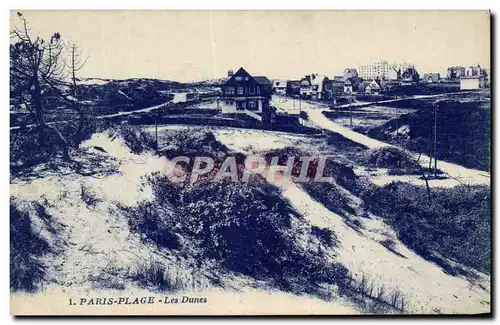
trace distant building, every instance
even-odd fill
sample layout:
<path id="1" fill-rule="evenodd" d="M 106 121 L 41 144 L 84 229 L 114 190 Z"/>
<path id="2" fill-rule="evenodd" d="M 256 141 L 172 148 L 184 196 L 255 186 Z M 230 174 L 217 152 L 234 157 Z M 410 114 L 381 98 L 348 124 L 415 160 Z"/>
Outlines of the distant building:
<path id="1" fill-rule="evenodd" d="M 349 79 L 344 82 L 343 91 L 343 93 L 348 94 L 352 94 L 354 93 L 353 84 Z"/>
<path id="2" fill-rule="evenodd" d="M 418 73 L 415 68 L 409 68 L 405 70 L 404 70 L 401 75 L 401 81 L 403 84 L 407 84 L 414 83 L 418 82 L 420 77 Z"/>
<path id="3" fill-rule="evenodd" d="M 296 97 L 300 96 L 301 86 L 301 81 L 299 80 L 288 80 L 287 83 L 286 90 L 286 94 L 287 96 Z"/>
<path id="4" fill-rule="evenodd" d="M 331 81 L 326 76 L 313 73 L 302 78 L 300 84 L 300 94 L 302 98 L 317 100 L 331 99 L 332 94 L 332 90 L 333 90 Z"/>
<path id="5" fill-rule="evenodd" d="M 352 94 L 358 90 L 358 87 L 361 81 L 358 74 L 357 70 L 352 68 L 348 68 L 344 70 L 343 77 L 344 80 L 343 91 L 344 94 Z"/>
<path id="6" fill-rule="evenodd" d="M 343 93 L 346 94 L 352 94 L 358 91 L 361 81 L 359 78 L 347 78 L 349 79 L 345 80 L 343 87 Z"/>
<path id="7" fill-rule="evenodd" d="M 449 80 L 457 80 L 461 78 L 463 76 L 465 76 L 466 71 L 465 67 L 461 66 L 451 66 L 453 67 L 448 67 L 447 72 L 447 76 L 445 77 Z"/>
<path id="8" fill-rule="evenodd" d="M 438 73 L 428 73 L 423 75 L 422 81 L 425 83 L 435 83 L 439 82 L 440 78 L 440 74 Z"/>
<path id="9" fill-rule="evenodd" d="M 344 82 L 344 76 L 334 76 L 333 79 L 334 82 Z"/>
<path id="10" fill-rule="evenodd" d="M 470 66 L 465 69 L 465 76 L 476 76 L 481 75 L 481 70 L 482 70 L 480 66 L 478 65 L 476 66 Z"/>
<path id="11" fill-rule="evenodd" d="M 485 84 L 485 80 L 484 76 L 478 75 L 470 75 L 468 76 L 462 76 L 460 79 L 460 90 L 473 90 L 477 89 L 484 88 Z"/>
<path id="12" fill-rule="evenodd" d="M 282 79 L 280 80 L 276 79 L 278 80 L 273 80 L 273 85 L 272 89 L 273 93 L 279 94 L 281 95 L 285 95 L 286 93 L 287 84 L 288 80 L 284 80 Z"/>
<path id="13" fill-rule="evenodd" d="M 464 69 L 464 74 L 460 78 L 460 89 L 463 90 L 477 89 L 484 88 L 489 81 L 488 70 L 481 68 L 479 64 L 477 65 L 470 66 Z"/>
<path id="14" fill-rule="evenodd" d="M 270 106 L 269 104 L 272 92 L 272 83 L 266 76 L 252 76 L 242 67 L 232 75 L 232 71 L 227 75 L 231 77 L 221 86 L 221 96 L 220 100 L 223 113 L 243 113 L 265 123 L 270 120 Z"/>
<path id="15" fill-rule="evenodd" d="M 332 97 L 338 96 L 342 96 L 344 94 L 344 90 L 345 82 L 344 83 L 343 78 L 342 76 L 341 80 L 334 80 L 331 82 L 332 88 Z"/>
<path id="16" fill-rule="evenodd" d="M 353 68 L 348 68 L 344 70 L 343 75 L 343 81 L 345 81 L 349 79 L 355 78 L 359 78 L 357 70 Z"/>
<path id="17" fill-rule="evenodd" d="M 365 80 L 367 80 L 377 78 L 384 78 L 387 74 L 389 68 L 388 65 L 389 65 L 387 61 L 380 61 L 373 63 L 360 65 L 357 70 L 359 77 Z"/>
<path id="18" fill-rule="evenodd" d="M 382 88 L 379 81 L 375 79 L 370 81 L 369 82 L 363 91 L 367 94 L 378 94 L 381 92 Z"/>
<path id="19" fill-rule="evenodd" d="M 401 70 L 399 69 L 392 68 L 391 70 L 390 68 L 387 74 L 387 80 L 392 80 L 392 81 L 396 80 L 400 80 L 401 78 Z"/>
<path id="20" fill-rule="evenodd" d="M 391 78 L 398 77 L 391 70 L 402 72 L 410 69 L 415 69 L 414 65 L 410 63 L 389 63 L 386 61 L 380 61 L 370 64 L 360 65 L 357 70 L 359 77 L 365 80 L 381 79 L 392 80 Z"/>
<path id="21" fill-rule="evenodd" d="M 489 74 L 488 71 L 489 73 L 488 69 L 481 68 L 479 64 L 476 66 L 470 66 L 465 69 L 465 76 L 481 76 L 485 79 L 487 79 Z"/>

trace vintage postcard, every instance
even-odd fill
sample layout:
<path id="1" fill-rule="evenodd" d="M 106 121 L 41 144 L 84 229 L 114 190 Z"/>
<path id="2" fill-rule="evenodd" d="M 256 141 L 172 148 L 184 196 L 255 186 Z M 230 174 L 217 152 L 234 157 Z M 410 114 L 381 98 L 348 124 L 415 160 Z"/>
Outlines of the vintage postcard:
<path id="1" fill-rule="evenodd" d="M 490 11 L 53 11 L 13 10 L 10 14 L 10 306 L 12 315 L 352 315 L 491 314 L 491 128 Z"/>

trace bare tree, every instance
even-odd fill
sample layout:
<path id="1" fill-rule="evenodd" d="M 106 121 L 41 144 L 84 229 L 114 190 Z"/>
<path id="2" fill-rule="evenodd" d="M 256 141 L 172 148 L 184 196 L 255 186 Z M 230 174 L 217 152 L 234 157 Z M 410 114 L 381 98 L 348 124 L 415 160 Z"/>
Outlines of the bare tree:
<path id="1" fill-rule="evenodd" d="M 18 12 L 18 16 L 21 21 L 21 27 L 14 27 L 11 33 L 10 60 L 11 98 L 23 105 L 32 115 L 36 124 L 38 136 L 38 144 L 43 150 L 47 145 L 47 130 L 53 132 L 63 145 L 63 155 L 65 159 L 69 159 L 68 147 L 69 141 L 54 124 L 46 123 L 46 113 L 47 95 L 54 94 L 79 113 L 79 125 L 74 135 L 77 139 L 81 139 L 81 134 L 85 116 L 80 104 L 76 98 L 76 89 L 76 72 L 80 70 L 85 62 L 80 61 L 75 44 L 71 48 L 70 73 L 64 58 L 65 45 L 61 38 L 60 33 L 56 32 L 51 36 L 49 42 L 39 37 L 33 38 L 30 34 L 27 21 L 22 14 Z M 72 93 L 66 93 L 64 89 L 68 87 L 66 81 L 70 76 L 73 82 L 71 89 Z M 77 145 L 82 140 L 77 140 Z"/>

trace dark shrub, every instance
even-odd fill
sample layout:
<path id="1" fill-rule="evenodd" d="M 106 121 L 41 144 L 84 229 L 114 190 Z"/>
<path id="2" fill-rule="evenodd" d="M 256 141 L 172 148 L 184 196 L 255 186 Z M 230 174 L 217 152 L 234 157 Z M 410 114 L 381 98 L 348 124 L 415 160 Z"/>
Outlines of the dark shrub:
<path id="1" fill-rule="evenodd" d="M 437 102 L 437 153 L 438 159 L 454 162 L 469 168 L 474 168 L 490 171 L 490 164 L 491 146 L 490 142 L 491 108 L 491 102 L 477 101 L 447 101 Z M 404 144 L 408 150 L 430 154 L 433 147 L 434 117 L 434 106 L 430 103 L 423 105 L 419 103 L 411 104 L 407 106 L 418 110 L 413 113 L 404 115 L 397 119 L 393 119 L 384 124 L 369 131 L 368 136 L 388 142 L 395 143 L 395 139 L 387 134 L 403 125 L 408 125 L 410 130 L 409 135 L 411 139 Z M 392 104 L 401 107 L 402 103 L 398 102 Z M 465 94 L 470 97 L 474 94 Z"/>
<path id="2" fill-rule="evenodd" d="M 112 139 L 119 137 L 123 138 L 127 146 L 133 153 L 138 154 L 156 148 L 156 142 L 149 133 L 138 127 L 125 124 L 123 124 L 112 128 L 107 131 L 111 138 Z"/>
<path id="3" fill-rule="evenodd" d="M 62 157 L 65 145 L 52 130 L 46 130 L 45 136 L 46 136 L 44 145 L 40 147 L 38 134 L 35 128 L 30 129 L 10 131 L 10 160 L 11 168 L 18 170 L 50 161 Z M 79 138 L 75 137 L 75 125 L 59 124 L 57 127 L 65 138 L 67 142 L 67 146 L 70 153 L 74 153 L 73 149 L 83 141 L 89 139 L 93 133 L 101 132 L 111 127 L 110 123 L 104 119 L 98 120 L 87 117 L 84 122 L 82 132 Z"/>
<path id="4" fill-rule="evenodd" d="M 40 147 L 38 135 L 34 129 L 30 129 L 26 130 L 19 130 L 10 133 L 10 162 L 13 167 L 20 167 L 29 166 L 45 162 L 57 156 L 61 156 L 63 152 L 63 145 L 53 132 L 47 132 L 46 137 L 46 141 L 44 145 Z"/>
<path id="5" fill-rule="evenodd" d="M 201 176 L 199 179 L 210 179 L 214 177 L 225 160 L 228 156 L 235 157 L 238 170 L 238 177 L 241 177 L 244 171 L 245 155 L 238 153 L 232 152 L 224 145 L 217 141 L 213 133 L 205 131 L 193 130 L 187 130 L 168 132 L 162 142 L 160 153 L 170 159 L 180 156 L 186 156 L 191 159 L 184 169 L 188 175 L 191 173 L 194 163 L 195 157 L 211 157 L 214 161 L 214 167 L 212 172 Z M 190 181 L 187 177 L 186 182 Z"/>
<path id="6" fill-rule="evenodd" d="M 324 205 L 327 209 L 340 215 L 345 216 L 350 213 L 354 213 L 354 211 L 349 204 L 350 200 L 340 189 L 337 184 L 333 183 L 303 183 L 302 186 L 307 193 L 313 198 Z"/>
<path id="7" fill-rule="evenodd" d="M 214 134 L 210 132 L 197 130 L 188 129 L 186 130 L 175 131 L 166 134 L 166 138 L 162 140 L 164 144 L 160 152 L 169 158 L 183 155 L 188 157 L 201 156 L 206 156 L 211 157 L 217 160 L 222 160 L 229 153 L 229 149 L 215 138 Z"/>
<path id="8" fill-rule="evenodd" d="M 332 246 L 336 244 L 336 238 L 334 233 L 331 229 L 327 228 L 322 228 L 312 225 L 311 230 L 312 234 L 320 239 L 325 245 Z"/>
<path id="9" fill-rule="evenodd" d="M 281 166 L 286 166 L 289 158 L 294 158 L 293 162 L 294 161 L 291 174 L 294 177 L 298 177 L 300 173 L 302 163 L 299 159 L 303 156 L 312 156 L 294 147 L 288 147 L 266 151 L 264 154 L 264 159 L 266 160 L 266 164 L 270 165 L 274 156 L 278 158 L 277 164 Z M 310 177 L 314 177 L 314 172 L 316 168 L 317 164 L 311 161 L 307 175 Z"/>
<path id="10" fill-rule="evenodd" d="M 377 187 L 366 192 L 364 198 L 365 206 L 375 214 L 382 216 L 395 230 L 400 240 L 413 250 L 428 260 L 432 260 L 446 269 L 452 269 L 445 260 L 439 257 L 440 256 L 456 261 L 484 272 L 490 272 L 490 248 L 491 231 L 490 224 L 491 212 L 490 208 L 491 202 L 490 189 L 486 186 L 459 186 L 449 189 L 432 189 L 432 202 L 429 202 L 425 188 L 405 183 L 397 182 L 381 187 Z"/>
<path id="11" fill-rule="evenodd" d="M 236 183 L 217 183 L 205 181 L 199 182 L 192 186 L 179 186 L 172 183 L 165 177 L 154 175 L 150 179 L 155 195 L 154 202 L 142 202 L 137 209 L 128 209 L 132 228 L 144 234 L 149 239 L 164 247 L 181 249 L 195 255 L 200 259 L 205 258 L 217 260 L 228 269 L 258 278 L 273 278 L 280 287 L 284 288 L 290 285 L 290 289 L 294 287 L 288 281 L 293 278 L 306 278 L 308 284 L 323 282 L 336 283 L 343 283 L 347 276 L 347 271 L 339 265 L 329 263 L 324 256 L 318 256 L 316 252 L 308 251 L 297 247 L 296 243 L 299 230 L 293 228 L 291 221 L 292 216 L 301 219 L 297 214 L 281 196 L 279 189 L 263 181 L 254 182 L 246 184 Z M 162 235 L 167 239 L 159 239 Z"/>
<path id="12" fill-rule="evenodd" d="M 151 261 L 143 262 L 137 266 L 137 268 L 131 276 L 132 280 L 136 281 L 141 287 L 148 288 L 155 288 L 161 291 L 174 292 L 184 290 L 194 290 L 187 282 L 177 275 L 177 276 L 170 274 L 169 269 L 165 265 L 160 262 L 151 260 Z"/>
<path id="13" fill-rule="evenodd" d="M 415 160 L 411 156 L 411 154 L 399 148 L 395 147 L 380 147 L 372 150 L 368 152 L 368 162 L 375 167 L 384 168 L 414 169 L 418 169 L 419 167 Z"/>
<path id="14" fill-rule="evenodd" d="M 311 182 L 314 182 L 314 178 L 318 172 L 319 155 L 302 151 L 294 147 L 285 147 L 285 148 L 266 151 L 264 157 L 268 166 L 272 161 L 272 157 L 278 157 L 278 165 L 285 166 L 289 158 L 293 156 L 294 162 L 291 175 L 295 177 L 299 177 L 301 171 L 302 163 L 299 157 L 312 157 L 315 159 L 310 162 L 307 175 Z M 356 176 L 352 168 L 333 160 L 332 157 L 326 157 L 326 162 L 325 167 L 321 176 L 328 177 L 334 177 L 338 184 L 350 190 L 355 189 L 356 183 Z"/>
<path id="15" fill-rule="evenodd" d="M 353 169 L 350 167 L 337 163 L 336 166 L 337 167 L 335 172 L 336 178 L 337 183 L 347 189 L 351 191 L 355 191 L 356 189 L 356 179 L 357 179 Z"/>
<path id="16" fill-rule="evenodd" d="M 38 258 L 51 250 L 46 240 L 34 233 L 28 213 L 20 210 L 11 202 L 10 207 L 10 287 L 11 291 L 23 291 L 32 292 L 36 291 L 45 274 L 45 268 Z M 39 210 L 39 212 L 45 214 L 43 207 L 36 205 L 34 210 Z"/>

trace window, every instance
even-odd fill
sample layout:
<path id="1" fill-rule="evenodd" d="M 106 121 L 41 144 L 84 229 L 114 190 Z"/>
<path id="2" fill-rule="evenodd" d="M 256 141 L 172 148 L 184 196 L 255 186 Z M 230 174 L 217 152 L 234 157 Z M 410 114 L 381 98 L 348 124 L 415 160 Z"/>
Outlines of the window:
<path id="1" fill-rule="evenodd" d="M 242 95 L 243 94 L 243 90 L 244 90 L 242 86 L 238 86 L 237 89 L 237 93 L 238 95 Z"/>
<path id="2" fill-rule="evenodd" d="M 233 105 L 234 101 L 232 100 L 227 100 L 225 101 L 226 105 Z"/>
<path id="3" fill-rule="evenodd" d="M 248 109 L 251 110 L 258 110 L 258 102 L 254 100 L 250 101 L 248 101 L 247 106 Z"/>
<path id="4" fill-rule="evenodd" d="M 250 87 L 249 85 L 249 94 L 255 94 L 255 86 L 251 85 Z"/>
<path id="5" fill-rule="evenodd" d="M 234 78 L 236 79 L 234 80 L 238 81 L 242 81 L 244 79 L 240 76 L 238 76 Z"/>
<path id="6" fill-rule="evenodd" d="M 244 102 L 242 101 L 236 101 L 236 109 L 239 110 L 244 110 Z"/>
<path id="7" fill-rule="evenodd" d="M 226 95 L 234 95 L 234 87 L 226 87 L 225 92 Z"/>

